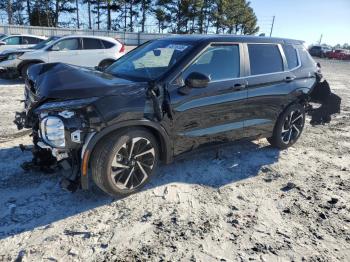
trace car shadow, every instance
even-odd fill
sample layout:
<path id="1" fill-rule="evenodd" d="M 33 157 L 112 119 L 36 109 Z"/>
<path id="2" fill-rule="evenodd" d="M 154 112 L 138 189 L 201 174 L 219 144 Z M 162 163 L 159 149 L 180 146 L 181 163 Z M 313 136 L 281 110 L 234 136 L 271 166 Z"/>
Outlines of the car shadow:
<path id="1" fill-rule="evenodd" d="M 91 186 L 89 191 L 80 190 L 75 193 L 69 193 L 59 188 L 59 182 L 63 175 L 69 175 L 69 173 L 60 171 L 55 174 L 48 175 L 38 172 L 26 173 L 21 170 L 20 165 L 23 161 L 28 161 L 31 157 L 30 152 L 22 153 L 18 147 L 0 149 L 0 157 L 2 161 L 0 165 L 1 174 L 0 179 L 0 240 L 15 235 L 38 228 L 50 227 L 53 223 L 94 209 L 101 206 L 109 205 L 113 202 L 121 200 L 123 198 L 113 198 L 105 194 L 95 186 Z M 190 156 L 166 166 L 160 166 L 156 176 L 152 180 L 141 192 L 142 193 L 173 183 L 195 184 L 216 189 L 257 175 L 262 167 L 277 162 L 279 158 L 279 151 L 269 146 L 261 146 L 253 142 L 238 142 L 230 146 L 216 150 L 210 150 Z M 129 201 L 126 196 L 123 201 Z"/>

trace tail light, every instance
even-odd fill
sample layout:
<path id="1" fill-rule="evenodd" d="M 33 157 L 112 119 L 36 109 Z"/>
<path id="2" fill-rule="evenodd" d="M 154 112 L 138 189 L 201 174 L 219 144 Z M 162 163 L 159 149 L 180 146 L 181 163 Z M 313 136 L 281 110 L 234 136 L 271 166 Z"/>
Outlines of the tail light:
<path id="1" fill-rule="evenodd" d="M 124 53 L 125 51 L 125 46 L 123 43 L 119 51 L 119 53 Z"/>

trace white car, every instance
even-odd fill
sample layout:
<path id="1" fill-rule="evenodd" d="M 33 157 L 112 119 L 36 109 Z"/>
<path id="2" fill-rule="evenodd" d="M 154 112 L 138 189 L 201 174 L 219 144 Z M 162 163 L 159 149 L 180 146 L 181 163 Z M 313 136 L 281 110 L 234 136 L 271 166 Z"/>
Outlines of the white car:
<path id="1" fill-rule="evenodd" d="M 60 38 L 61 37 L 55 36 L 53 36 L 49 38 L 32 47 L 28 48 L 16 49 L 10 49 L 0 52 L 0 77 L 5 78 L 10 78 L 10 79 L 18 77 L 18 73 L 17 69 L 18 65 L 23 61 L 18 58 L 21 56 L 25 53 L 43 49 L 47 46 L 48 46 L 52 43 Z"/>
<path id="2" fill-rule="evenodd" d="M 25 77 L 27 70 L 31 65 L 39 63 L 51 63 L 58 62 L 87 67 L 93 67 L 97 66 L 104 68 L 110 65 L 125 53 L 125 46 L 117 40 L 109 37 L 73 35 L 62 37 L 42 49 L 24 53 L 17 58 L 21 61 L 17 68 L 22 77 Z"/>
<path id="3" fill-rule="evenodd" d="M 0 51 L 11 49 L 26 48 L 32 47 L 46 39 L 46 37 L 31 35 L 9 35 L 1 38 L 0 39 Z"/>

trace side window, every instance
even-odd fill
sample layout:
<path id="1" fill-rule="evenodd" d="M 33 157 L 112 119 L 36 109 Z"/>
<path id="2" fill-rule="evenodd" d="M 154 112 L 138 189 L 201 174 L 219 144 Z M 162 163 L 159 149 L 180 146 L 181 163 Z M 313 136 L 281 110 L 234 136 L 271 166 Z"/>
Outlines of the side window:
<path id="1" fill-rule="evenodd" d="M 87 38 L 83 38 L 83 49 L 90 49 L 88 50 L 95 49 L 102 49 L 104 48 L 100 40 L 99 39 Z"/>
<path id="2" fill-rule="evenodd" d="M 11 37 L 4 39 L 4 43 L 5 41 L 7 45 L 19 45 L 21 44 L 20 37 L 18 36 L 13 36 L 15 37 Z"/>
<path id="3" fill-rule="evenodd" d="M 79 42 L 77 38 L 71 38 L 69 39 L 65 39 L 60 41 L 53 46 L 53 50 L 58 51 L 79 50 Z"/>
<path id="4" fill-rule="evenodd" d="M 251 75 L 267 74 L 270 73 L 279 72 L 283 71 L 283 62 L 278 46 L 273 44 L 248 44 L 249 57 L 250 61 L 250 67 Z"/>
<path id="5" fill-rule="evenodd" d="M 30 44 L 28 45 L 32 44 L 36 44 L 42 41 L 44 41 L 38 38 L 30 37 L 23 36 L 25 37 L 22 37 L 22 40 L 23 44 Z"/>
<path id="6" fill-rule="evenodd" d="M 115 47 L 115 44 L 111 42 L 103 40 L 101 40 L 103 44 L 105 49 L 108 49 L 113 47 L 114 45 Z"/>
<path id="7" fill-rule="evenodd" d="M 194 63 L 187 68 L 183 74 L 184 80 L 190 73 L 195 72 L 201 73 L 207 75 L 213 81 L 217 81 L 230 79 L 240 77 L 240 66 L 239 45 L 213 45 L 208 48 L 198 57 Z"/>
<path id="8" fill-rule="evenodd" d="M 290 69 L 296 68 L 299 64 L 298 58 L 297 51 L 292 45 L 283 45 L 284 54 L 285 54 L 287 61 L 289 70 Z"/>

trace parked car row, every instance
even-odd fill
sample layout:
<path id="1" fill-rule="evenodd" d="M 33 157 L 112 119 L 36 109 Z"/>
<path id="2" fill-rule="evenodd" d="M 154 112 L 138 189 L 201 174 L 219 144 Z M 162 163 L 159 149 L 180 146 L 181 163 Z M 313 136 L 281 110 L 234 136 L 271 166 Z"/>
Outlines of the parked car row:
<path id="1" fill-rule="evenodd" d="M 313 56 L 319 57 L 322 58 L 336 59 L 341 60 L 350 60 L 350 50 L 342 49 L 333 49 L 327 46 L 323 46 L 315 45 L 316 46 L 312 46 L 309 50 L 309 53 Z"/>
<path id="2" fill-rule="evenodd" d="M 108 37 L 93 36 L 71 35 L 59 37 L 60 36 L 54 36 L 47 39 L 28 35 L 12 35 L 0 37 L 0 50 L 4 50 L 0 54 L 0 71 L 2 75 L 8 78 L 13 78 L 18 76 L 25 77 L 27 69 L 33 64 L 44 63 L 60 62 L 78 66 L 91 67 L 97 67 L 104 68 L 110 65 L 125 53 L 125 48 L 123 44 L 114 38 Z M 36 45 L 32 44 L 36 41 Z M 31 38 L 36 40 L 29 40 Z"/>

